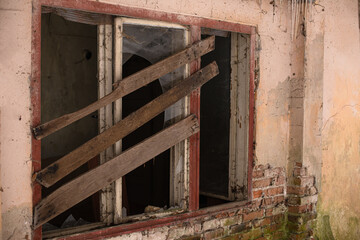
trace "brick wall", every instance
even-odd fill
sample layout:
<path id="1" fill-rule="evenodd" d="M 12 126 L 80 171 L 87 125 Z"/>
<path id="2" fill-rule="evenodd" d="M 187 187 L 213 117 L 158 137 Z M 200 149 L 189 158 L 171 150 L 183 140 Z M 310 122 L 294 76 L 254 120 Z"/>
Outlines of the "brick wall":
<path id="1" fill-rule="evenodd" d="M 111 238 L 112 240 L 123 239 L 144 239 L 148 240 L 153 239 L 160 240 L 179 239 L 183 240 L 208 239 L 240 239 L 244 240 L 249 239 L 255 240 L 276 239 L 312 239 L 312 230 L 314 226 L 316 215 L 317 190 L 314 185 L 315 181 L 314 177 L 308 175 L 307 169 L 297 162 L 293 168 L 293 173 L 288 180 L 285 176 L 285 169 L 281 167 L 270 167 L 270 165 L 259 165 L 254 167 L 252 178 L 252 200 L 239 206 L 230 208 L 222 211 L 212 211 L 206 212 L 201 216 L 190 218 L 186 221 L 180 221 L 169 224 L 152 228 L 144 229 L 140 231 Z M 217 209 L 221 209 L 220 205 Z"/>
<path id="2" fill-rule="evenodd" d="M 223 211 L 216 213 L 190 219 L 186 222 L 177 223 L 167 226 L 124 235 L 111 239 L 155 239 L 159 240 L 164 239 L 180 239 L 184 240 L 207 239 L 286 239 L 287 230 L 286 229 L 286 210 L 285 197 L 286 181 L 284 168 L 272 168 L 268 165 L 259 165 L 254 168 L 253 177 L 253 191 L 252 189 L 253 200 L 242 207 Z"/>
<path id="3" fill-rule="evenodd" d="M 295 163 L 292 179 L 288 184 L 287 189 L 287 199 L 286 199 L 288 210 L 288 221 L 289 239 L 312 239 L 313 233 L 313 229 L 315 225 L 316 213 L 317 194 L 317 190 L 315 186 L 315 179 L 313 176 L 309 176 L 305 167 L 303 167 L 301 163 Z"/>

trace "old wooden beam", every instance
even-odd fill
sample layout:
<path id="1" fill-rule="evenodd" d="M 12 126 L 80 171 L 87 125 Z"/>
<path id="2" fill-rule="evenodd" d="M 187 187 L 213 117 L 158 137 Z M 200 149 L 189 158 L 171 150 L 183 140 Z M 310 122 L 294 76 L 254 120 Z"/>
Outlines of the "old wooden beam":
<path id="1" fill-rule="evenodd" d="M 212 35 L 222 37 L 228 37 L 230 36 L 230 32 L 221 30 L 206 28 L 201 28 L 201 34 L 208 35 Z"/>
<path id="2" fill-rule="evenodd" d="M 118 141 L 150 120 L 162 112 L 167 108 L 189 94 L 194 90 L 200 87 L 205 83 L 218 74 L 218 68 L 215 61 L 189 77 L 177 83 L 174 87 L 134 112 L 113 126 L 55 162 L 38 172 L 34 176 L 39 183 L 46 187 L 49 187 L 65 176 L 79 167 L 114 143 Z"/>
<path id="3" fill-rule="evenodd" d="M 111 183 L 140 166 L 177 143 L 189 137 L 200 130 L 196 115 L 192 115 L 174 124 L 151 137 L 145 140 L 114 158 L 107 162 L 71 181 L 58 189 L 45 198 L 35 207 L 34 218 L 34 227 L 36 228 L 40 226 L 101 189 Z"/>
<path id="4" fill-rule="evenodd" d="M 33 132 L 36 139 L 41 139 L 63 128 L 80 119 L 97 110 L 134 91 L 144 86 L 179 67 L 192 61 L 215 49 L 215 40 L 214 35 L 208 38 L 195 44 L 190 47 L 185 49 L 138 72 L 114 84 L 114 91 L 111 93 L 84 108 L 72 113 L 64 115 L 58 118 L 57 118 L 33 128 Z"/>
<path id="5" fill-rule="evenodd" d="M 63 228 L 47 231 L 43 232 L 42 235 L 43 239 L 49 239 L 64 236 L 73 234 L 77 234 L 82 232 L 86 232 L 92 230 L 105 227 L 107 226 L 103 223 L 101 222 L 98 222 L 94 223 L 89 223 L 89 224 L 72 227 Z"/>

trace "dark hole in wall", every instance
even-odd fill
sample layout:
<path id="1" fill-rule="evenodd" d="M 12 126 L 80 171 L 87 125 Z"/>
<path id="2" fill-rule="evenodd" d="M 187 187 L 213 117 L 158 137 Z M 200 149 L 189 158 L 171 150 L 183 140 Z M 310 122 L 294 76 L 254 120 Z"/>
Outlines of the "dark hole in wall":
<path id="1" fill-rule="evenodd" d="M 169 182 L 170 160 L 170 150 L 168 150 L 127 174 L 123 179 L 123 203 L 127 210 L 128 215 L 143 213 L 146 206 L 151 205 L 160 207 L 169 206 Z M 123 118 L 157 97 L 162 94 L 162 89 L 159 80 L 157 80 L 124 97 L 123 98 Z M 162 113 L 123 139 L 123 150 L 127 149 L 147 138 L 153 135 L 157 132 L 163 129 L 164 121 L 164 113 Z M 151 63 L 145 59 L 134 54 L 123 66 L 123 78 L 124 78 L 151 65 Z"/>
<path id="2" fill-rule="evenodd" d="M 42 14 L 41 58 L 42 62 L 41 79 L 41 119 L 43 123 L 65 114 L 75 111 L 97 100 L 97 27 L 95 26 L 72 22 L 66 20 L 54 14 Z M 97 135 L 98 133 L 98 119 L 91 117 L 98 114 L 94 113 L 47 137 L 41 141 L 42 161 L 43 168 L 65 155 Z M 60 227 L 68 216 L 71 215 L 77 220 L 82 219 L 87 222 L 92 222 L 99 221 L 99 210 L 98 195 L 97 194 L 86 199 L 50 221 L 51 224 Z M 42 187 L 42 197 L 45 197 L 62 185 L 67 182 L 86 172 L 91 168 L 98 165 L 98 156 L 49 188 Z"/>
<path id="3" fill-rule="evenodd" d="M 229 142 L 230 120 L 230 79 L 231 37 L 222 37 L 216 36 L 215 41 L 215 50 L 205 55 L 201 59 L 201 67 L 204 67 L 213 61 L 217 62 L 219 69 L 219 74 L 210 81 L 203 85 L 201 89 L 200 116 L 201 125 L 200 142 L 200 193 L 206 194 L 200 196 L 200 207 L 212 206 L 226 202 L 215 196 L 219 196 L 228 197 L 229 165 Z M 202 35 L 202 39 L 209 37 L 206 35 Z"/>

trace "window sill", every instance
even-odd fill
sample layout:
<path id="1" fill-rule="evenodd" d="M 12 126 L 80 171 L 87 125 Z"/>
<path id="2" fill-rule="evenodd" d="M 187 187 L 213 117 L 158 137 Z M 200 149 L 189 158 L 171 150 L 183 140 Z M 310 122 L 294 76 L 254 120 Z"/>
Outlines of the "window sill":
<path id="1" fill-rule="evenodd" d="M 222 214 L 227 211 L 230 211 L 245 208 L 252 203 L 248 199 L 243 201 L 233 202 L 201 209 L 191 212 L 186 212 L 174 215 L 161 216 L 157 216 L 154 214 L 146 214 L 148 215 L 142 214 L 126 218 L 129 220 L 131 220 L 136 222 L 122 224 L 99 229 L 92 230 L 85 232 L 68 235 L 55 238 L 56 239 L 72 240 L 89 239 L 101 239 L 113 237 L 131 233 L 136 232 L 147 230 L 153 228 L 168 226 L 185 222 L 208 215 L 215 215 Z M 46 236 L 44 233 L 44 240 Z"/>

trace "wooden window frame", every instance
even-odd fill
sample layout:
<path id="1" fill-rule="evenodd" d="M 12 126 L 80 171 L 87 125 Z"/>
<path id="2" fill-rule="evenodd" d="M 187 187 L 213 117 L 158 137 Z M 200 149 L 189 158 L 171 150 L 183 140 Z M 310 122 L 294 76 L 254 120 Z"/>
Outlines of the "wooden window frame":
<path id="1" fill-rule="evenodd" d="M 123 38 L 124 25 L 131 25 L 173 29 L 182 30 L 184 34 L 184 47 L 190 45 L 190 32 L 188 27 L 183 25 L 152 20 L 116 16 L 112 24 L 102 25 L 98 25 L 98 52 L 103 54 L 98 56 L 98 61 L 101 66 L 98 66 L 100 79 L 105 80 L 99 82 L 99 99 L 112 92 L 112 85 L 122 80 L 122 68 Z M 170 207 L 176 206 L 184 211 L 187 210 L 187 200 L 188 182 L 186 176 L 188 176 L 187 168 L 188 164 L 188 141 L 187 139 L 171 147 L 170 152 Z M 100 219 L 108 225 L 113 223 L 117 224 L 121 222 L 122 218 L 122 177 L 114 182 L 114 185 L 109 185 L 106 190 L 100 194 L 101 207 L 100 212 Z M 114 102 L 113 106 L 110 104 L 103 108 L 99 108 L 99 132 L 103 131 L 107 128 L 120 121 L 122 113 L 122 97 Z M 113 156 L 120 155 L 121 149 L 121 140 L 115 143 L 115 148 L 110 147 L 105 151 L 100 154 L 100 165 L 113 158 L 104 155 Z M 181 117 L 189 116 L 189 105 L 190 99 L 187 97 L 181 100 L 182 109 Z M 190 64 L 185 64 L 182 70 L 182 74 L 185 78 L 190 76 L 189 71 Z M 135 216 L 128 216 L 124 218 L 130 219 L 139 217 L 144 214 L 140 214 Z M 181 166 L 180 173 L 175 173 L 176 166 Z M 175 110 L 170 107 L 169 115 L 173 115 Z M 181 165 L 178 161 L 182 161 Z M 181 175 L 185 176 L 185 180 Z M 114 76 L 111 75 L 114 71 Z"/>
<path id="2" fill-rule="evenodd" d="M 199 17 L 165 12 L 146 9 L 85 0 L 33 0 L 32 17 L 32 29 L 31 80 L 30 84 L 31 104 L 31 123 L 33 127 L 41 124 L 41 10 L 42 6 L 73 9 L 84 11 L 120 16 L 124 16 L 186 25 L 190 25 L 190 42 L 192 43 L 201 39 L 201 27 L 246 34 L 250 35 L 249 106 L 248 159 L 247 186 L 248 184 L 248 197 L 247 201 L 235 202 L 199 210 L 199 158 L 200 138 L 198 133 L 189 138 L 189 212 L 168 217 L 121 225 L 67 237 L 64 239 L 101 239 L 105 237 L 117 236 L 121 234 L 129 233 L 172 224 L 174 222 L 185 221 L 191 218 L 230 209 L 241 207 L 252 200 L 251 192 L 252 188 L 251 180 L 253 163 L 254 111 L 255 48 L 256 40 L 256 27 L 230 22 L 210 19 Z M 41 141 L 32 137 L 32 164 L 34 173 L 41 170 Z M 190 94 L 190 113 L 200 116 L 200 92 L 199 89 Z M 41 201 L 41 185 L 34 181 L 33 184 L 33 207 Z M 190 64 L 190 75 L 200 69 L 200 59 Z M 33 239 L 36 240 L 42 239 L 42 228 L 33 229 Z"/>

